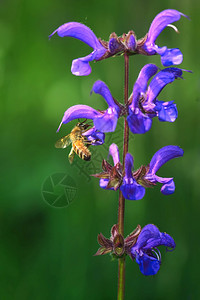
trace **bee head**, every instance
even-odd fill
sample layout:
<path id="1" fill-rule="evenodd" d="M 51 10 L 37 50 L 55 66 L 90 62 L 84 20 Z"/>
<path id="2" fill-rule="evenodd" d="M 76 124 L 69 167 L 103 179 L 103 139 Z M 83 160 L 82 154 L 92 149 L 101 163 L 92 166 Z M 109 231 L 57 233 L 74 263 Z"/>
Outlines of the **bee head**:
<path id="1" fill-rule="evenodd" d="M 80 122 L 76 125 L 83 130 L 85 130 L 92 125 L 89 124 L 84 122 L 86 121 L 86 120 L 82 122 Z"/>

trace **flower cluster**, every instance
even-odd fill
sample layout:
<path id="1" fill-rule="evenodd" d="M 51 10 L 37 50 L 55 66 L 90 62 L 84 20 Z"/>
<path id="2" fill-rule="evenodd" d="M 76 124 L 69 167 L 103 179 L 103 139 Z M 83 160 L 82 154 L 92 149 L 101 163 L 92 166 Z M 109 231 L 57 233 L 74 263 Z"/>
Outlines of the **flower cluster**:
<path id="1" fill-rule="evenodd" d="M 82 41 L 93 49 L 92 53 L 84 57 L 73 60 L 71 70 L 72 73 L 77 76 L 85 76 L 91 74 L 91 68 L 88 62 L 102 60 L 126 52 L 130 55 L 139 54 L 148 55 L 148 56 L 157 54 L 161 56 L 161 61 L 164 66 L 177 65 L 181 63 L 183 59 L 183 56 L 181 52 L 178 48 L 170 49 L 165 46 L 164 47 L 160 47 L 155 44 L 157 38 L 162 31 L 168 26 L 173 28 L 178 33 L 178 29 L 170 23 L 178 21 L 181 16 L 188 17 L 179 11 L 171 9 L 167 9 L 158 14 L 153 21 L 147 34 L 141 39 L 137 40 L 135 34 L 132 30 L 125 34 L 119 37 L 114 33 L 111 34 L 108 43 L 97 38 L 93 31 L 84 24 L 73 22 L 66 23 L 57 28 L 49 37 L 50 39 L 56 32 L 61 37 L 72 37 Z"/>
<path id="2" fill-rule="evenodd" d="M 108 41 L 99 40 L 91 29 L 85 25 L 75 22 L 66 23 L 56 29 L 49 37 L 50 38 L 56 33 L 61 37 L 72 37 L 80 40 L 94 49 L 89 55 L 73 60 L 71 70 L 75 76 L 85 76 L 91 73 L 90 62 L 103 60 L 107 58 L 122 55 L 126 57 L 137 54 L 148 55 L 160 55 L 162 64 L 166 68 L 160 69 L 154 64 L 147 64 L 142 68 L 134 85 L 130 96 L 126 98 L 125 105 L 113 97 L 108 87 L 103 81 L 99 80 L 94 83 L 91 92 L 103 96 L 108 106 L 106 110 L 98 110 L 83 104 L 74 105 L 66 110 L 57 131 L 59 131 L 61 126 L 79 118 L 90 119 L 93 123 L 93 127 L 88 129 L 89 125 L 82 123 L 85 130 L 74 130 L 75 134 L 71 139 L 72 145 L 72 152 L 81 153 L 79 148 L 82 142 L 82 148 L 86 150 L 89 145 L 97 146 L 103 144 L 105 139 L 105 133 L 115 131 L 119 117 L 123 117 L 132 134 L 144 134 L 151 129 L 153 117 L 157 117 L 160 122 L 174 122 L 178 116 L 177 107 L 173 100 L 165 101 L 157 99 L 164 87 L 178 79 L 182 79 L 183 71 L 190 72 L 173 66 L 181 63 L 183 59 L 181 51 L 177 48 L 170 49 L 165 46 L 160 48 L 156 43 L 156 39 L 167 26 L 171 27 L 178 33 L 178 29 L 171 23 L 178 21 L 183 16 L 189 18 L 179 11 L 172 9 L 167 9 L 158 14 L 153 21 L 147 34 L 142 38 L 138 40 L 133 30 L 118 37 L 115 32 L 111 34 Z M 175 192 L 175 186 L 173 177 L 167 178 L 158 176 L 157 172 L 165 163 L 174 158 L 183 156 L 183 151 L 180 147 L 171 145 L 163 147 L 156 152 L 147 166 L 142 165 L 137 171 L 133 170 L 134 161 L 132 155 L 125 151 L 123 165 L 120 161 L 118 147 L 115 143 L 109 146 L 109 154 L 113 158 L 114 166 L 104 159 L 102 163 L 102 172 L 92 175 L 100 179 L 99 184 L 101 188 L 115 191 L 120 189 L 123 199 L 134 200 L 139 200 L 144 197 L 146 188 L 155 186 L 159 182 L 161 186 L 161 194 L 169 195 Z M 101 232 L 98 236 L 99 248 L 96 255 L 110 253 L 119 258 L 128 254 L 139 266 L 141 272 L 145 275 L 153 275 L 158 272 L 161 262 L 161 256 L 157 247 L 162 245 L 173 250 L 176 246 L 172 236 L 162 232 L 154 225 L 148 224 L 142 229 L 140 224 L 125 240 L 117 224 L 112 227 L 110 239 L 105 238 Z"/>
<path id="3" fill-rule="evenodd" d="M 95 177 L 100 178 L 100 187 L 104 189 L 111 189 L 116 190 L 120 188 L 122 192 L 125 199 L 132 200 L 139 200 L 143 198 L 145 194 L 145 188 L 154 186 L 158 182 L 162 184 L 161 191 L 164 195 L 168 195 L 174 193 L 175 189 L 173 178 L 166 178 L 160 177 L 156 175 L 157 171 L 168 161 L 176 157 L 183 156 L 183 150 L 177 146 L 169 145 L 171 146 L 166 146 L 157 151 L 152 158 L 148 166 L 142 166 L 134 172 L 132 171 L 133 167 L 133 158 L 131 154 L 127 152 L 125 159 L 125 174 L 123 174 L 122 164 L 120 163 L 119 154 L 118 148 L 116 144 L 112 144 L 109 149 L 109 155 L 111 155 L 113 159 L 114 164 L 113 168 L 105 159 L 102 164 L 103 172 L 98 174 L 94 174 Z"/>
<path id="4" fill-rule="evenodd" d="M 138 224 L 137 228 L 124 239 L 122 235 L 120 234 L 118 229 L 118 225 L 114 225 L 111 230 L 111 235 L 110 239 L 104 237 L 104 236 L 101 232 L 98 236 L 98 242 L 100 246 L 98 250 L 95 255 L 103 255 L 109 253 L 116 257 L 121 257 L 125 255 L 130 255 L 131 259 L 136 261 L 139 266 L 141 272 L 146 276 L 151 275 L 155 275 L 159 271 L 161 263 L 161 254 L 157 247 L 164 246 L 171 251 L 176 247 L 175 243 L 172 237 L 168 234 L 160 231 L 156 226 L 152 224 L 148 224 L 143 228 Z"/>
<path id="5" fill-rule="evenodd" d="M 95 128 L 102 132 L 111 132 L 115 131 L 119 117 L 127 117 L 128 124 L 131 131 L 136 134 L 136 133 L 141 134 L 147 132 L 151 127 L 153 117 L 158 117 L 159 121 L 174 122 L 178 115 L 176 104 L 172 101 L 166 102 L 157 100 L 157 97 L 165 86 L 178 78 L 182 78 L 183 70 L 174 67 L 165 69 L 158 72 L 158 67 L 153 64 L 147 64 L 142 69 L 133 87 L 133 91 L 129 98 L 129 102 L 127 106 L 122 104 L 113 97 L 107 85 L 103 82 L 99 80 L 95 82 L 92 88 L 91 93 L 93 92 L 102 96 L 108 104 L 108 108 L 104 111 L 100 111 L 86 105 L 75 105 L 66 110 L 63 117 L 60 125 L 58 129 L 58 132 L 62 124 L 65 124 L 75 119 L 84 118 L 93 120 Z M 148 81 L 153 75 L 154 77 L 148 87 Z"/>

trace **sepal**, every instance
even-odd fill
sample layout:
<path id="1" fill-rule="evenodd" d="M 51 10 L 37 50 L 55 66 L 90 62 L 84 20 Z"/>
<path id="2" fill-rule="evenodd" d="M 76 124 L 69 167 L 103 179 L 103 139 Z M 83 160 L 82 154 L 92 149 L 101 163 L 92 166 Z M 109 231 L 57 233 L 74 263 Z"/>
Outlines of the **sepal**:
<path id="1" fill-rule="evenodd" d="M 101 233 L 99 233 L 97 239 L 100 246 L 101 246 L 94 255 L 95 256 L 107 254 L 111 252 L 112 252 L 112 243 L 109 239 L 105 238 L 103 234 Z"/>
<path id="2" fill-rule="evenodd" d="M 143 164 L 140 168 L 133 173 L 133 176 L 137 182 L 138 183 L 144 187 L 147 188 L 155 186 L 156 184 L 145 178 L 145 175 L 148 174 L 149 170 L 149 165 L 145 166 Z"/>
<path id="3" fill-rule="evenodd" d="M 104 181 L 104 183 L 102 186 L 103 188 L 108 189 L 112 189 L 117 190 L 120 186 L 122 182 L 123 179 L 122 174 L 122 165 L 119 161 L 115 166 L 110 165 L 105 159 L 102 162 L 102 166 L 103 172 L 90 175 L 101 179 L 107 179 L 106 186 Z"/>
<path id="4" fill-rule="evenodd" d="M 97 239 L 100 246 L 102 246 L 96 251 L 95 256 L 107 254 L 109 253 L 113 255 L 114 258 L 119 258 L 127 254 L 131 256 L 131 248 L 136 244 L 137 240 L 138 237 L 141 231 L 142 230 L 140 225 L 137 226 L 135 230 L 128 235 L 124 240 L 123 236 L 119 233 L 118 225 L 116 223 L 111 229 L 111 234 L 110 239 L 106 238 L 105 237 L 102 233 L 99 234 Z"/>

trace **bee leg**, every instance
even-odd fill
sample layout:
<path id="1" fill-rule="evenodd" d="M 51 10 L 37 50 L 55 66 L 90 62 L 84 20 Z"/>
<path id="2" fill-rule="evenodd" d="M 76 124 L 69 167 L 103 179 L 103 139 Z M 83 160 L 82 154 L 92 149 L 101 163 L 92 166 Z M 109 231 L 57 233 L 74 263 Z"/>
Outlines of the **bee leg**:
<path id="1" fill-rule="evenodd" d="M 91 141 L 85 141 L 85 144 L 90 145 L 91 145 L 96 142 L 101 140 L 98 139 L 95 139 Z"/>
<path id="2" fill-rule="evenodd" d="M 71 150 L 68 156 L 68 157 L 70 164 L 72 164 L 74 157 L 75 153 L 72 147 Z"/>

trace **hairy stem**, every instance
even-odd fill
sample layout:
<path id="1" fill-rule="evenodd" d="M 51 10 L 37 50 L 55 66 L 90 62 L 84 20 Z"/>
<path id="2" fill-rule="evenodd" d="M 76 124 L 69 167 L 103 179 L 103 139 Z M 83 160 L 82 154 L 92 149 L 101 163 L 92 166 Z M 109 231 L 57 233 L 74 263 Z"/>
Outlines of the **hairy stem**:
<path id="1" fill-rule="evenodd" d="M 118 300 L 122 300 L 124 299 L 125 283 L 125 257 L 121 257 L 123 258 L 119 258 L 118 273 Z M 118 229 L 120 234 L 124 236 L 124 217 L 125 203 L 125 199 L 121 191 L 119 191 L 119 196 L 118 217 Z M 125 74 L 124 95 L 124 102 L 126 106 L 128 103 L 128 93 L 129 73 L 129 57 L 125 52 L 124 56 L 125 62 Z M 125 157 L 128 150 L 129 133 L 129 129 L 128 124 L 126 119 L 124 119 L 124 133 L 123 154 L 123 169 L 124 171 L 125 163 Z"/>

